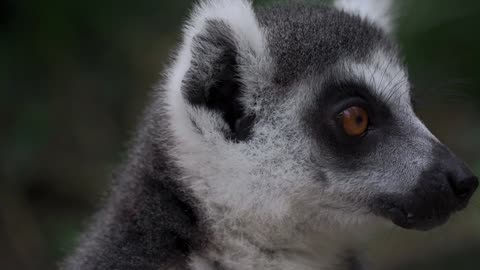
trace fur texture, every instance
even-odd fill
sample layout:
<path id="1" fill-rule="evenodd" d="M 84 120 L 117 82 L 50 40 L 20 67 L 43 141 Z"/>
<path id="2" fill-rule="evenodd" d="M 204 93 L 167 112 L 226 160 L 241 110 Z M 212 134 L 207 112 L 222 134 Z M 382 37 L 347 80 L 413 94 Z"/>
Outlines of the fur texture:
<path id="1" fill-rule="evenodd" d="M 390 33 L 393 29 L 393 21 L 392 17 L 393 7 L 393 0 L 335 0 L 335 6 L 340 9 L 358 15 L 363 18 L 367 19 L 373 22 L 383 29 L 385 31 Z"/>
<path id="2" fill-rule="evenodd" d="M 357 1 L 337 1 L 336 6 L 342 10 L 315 4 L 287 4 L 254 10 L 247 0 L 211 0 L 198 2 L 184 30 L 184 38 L 164 82 L 158 86 L 124 168 L 120 173 L 105 206 L 73 256 L 66 261 L 65 269 L 326 269 L 362 269 L 352 250 L 352 244 L 370 222 L 384 217 L 405 228 L 427 229 L 445 222 L 451 213 L 464 207 L 475 188 L 476 178 L 435 138 L 415 115 L 410 102 L 410 87 L 406 70 L 399 57 L 396 46 L 386 34 L 391 28 L 388 12 L 391 2 Z M 369 115 L 369 130 L 361 137 L 346 137 L 339 119 L 348 107 L 361 106 Z M 461 200 L 456 186 L 464 186 Z M 436 152 L 443 153 L 439 159 L 431 158 Z"/>

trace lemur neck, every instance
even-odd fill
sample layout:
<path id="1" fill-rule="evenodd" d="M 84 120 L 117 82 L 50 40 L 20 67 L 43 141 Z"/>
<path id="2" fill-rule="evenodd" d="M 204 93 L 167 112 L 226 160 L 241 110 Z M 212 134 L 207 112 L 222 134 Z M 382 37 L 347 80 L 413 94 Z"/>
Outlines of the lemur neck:
<path id="1" fill-rule="evenodd" d="M 259 269 L 272 270 L 320 270 L 324 269 L 347 270 L 356 270 L 363 269 L 360 264 L 352 247 L 354 241 L 349 236 L 323 233 L 308 236 L 304 235 L 290 235 L 291 241 L 287 242 L 286 238 L 278 240 L 278 242 L 268 244 L 264 242 L 266 239 L 263 235 L 249 234 L 235 230 L 229 229 L 224 229 L 215 233 L 206 248 L 192 257 L 191 264 L 192 270 L 208 270 L 212 269 L 219 270 L 255 270 Z"/>

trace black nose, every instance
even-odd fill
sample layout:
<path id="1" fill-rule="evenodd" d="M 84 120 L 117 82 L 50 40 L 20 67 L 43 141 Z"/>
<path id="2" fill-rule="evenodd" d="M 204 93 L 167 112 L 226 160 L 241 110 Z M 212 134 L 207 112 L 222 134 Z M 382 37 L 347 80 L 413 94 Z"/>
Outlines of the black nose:
<path id="1" fill-rule="evenodd" d="M 438 145 L 437 148 L 436 162 L 440 172 L 443 174 L 443 178 L 447 180 L 448 184 L 454 195 L 458 203 L 457 209 L 461 209 L 465 207 L 479 185 L 478 179 L 466 165 L 463 161 L 456 157 L 449 149 L 442 145 Z"/>
<path id="2" fill-rule="evenodd" d="M 449 183 L 457 199 L 461 201 L 461 202 L 466 201 L 468 201 L 473 194 L 477 188 L 479 184 L 478 178 L 477 177 L 472 175 L 460 176 L 455 176 L 449 175 L 448 180 Z"/>
<path id="3" fill-rule="evenodd" d="M 396 224 L 401 227 L 409 229 L 427 230 L 445 223 L 449 218 L 452 213 L 461 210 L 467 206 L 470 199 L 479 185 L 478 179 L 465 164 L 465 163 L 458 158 L 446 147 L 439 143 L 435 142 L 430 166 L 421 173 L 418 180 L 409 192 L 396 194 L 384 194 L 377 197 L 373 202 L 373 209 L 376 214 L 389 218 Z"/>

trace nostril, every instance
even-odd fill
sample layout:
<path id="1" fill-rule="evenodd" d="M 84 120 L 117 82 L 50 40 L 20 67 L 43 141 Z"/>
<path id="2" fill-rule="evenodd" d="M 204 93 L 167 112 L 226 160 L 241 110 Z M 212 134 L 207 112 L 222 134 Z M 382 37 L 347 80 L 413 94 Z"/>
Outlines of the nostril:
<path id="1" fill-rule="evenodd" d="M 470 198 L 477 188 L 479 183 L 477 177 L 473 176 L 460 179 L 455 179 L 449 175 L 448 180 L 455 194 L 459 199 L 466 200 Z"/>

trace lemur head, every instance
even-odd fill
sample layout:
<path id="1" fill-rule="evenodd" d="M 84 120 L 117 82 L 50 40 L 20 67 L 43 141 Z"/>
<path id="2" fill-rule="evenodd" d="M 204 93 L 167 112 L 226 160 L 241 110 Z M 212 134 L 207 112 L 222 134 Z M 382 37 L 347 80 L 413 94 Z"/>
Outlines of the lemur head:
<path id="1" fill-rule="evenodd" d="M 346 224 L 381 216 L 404 228 L 425 230 L 444 223 L 453 212 L 465 208 L 479 182 L 467 166 L 434 137 L 414 113 L 411 102 L 410 84 L 396 46 L 388 36 L 392 29 L 390 15 L 391 1 L 373 1 L 337 0 L 334 7 L 309 4 L 281 5 L 254 11 L 249 0 L 211 0 L 199 2 L 184 31 L 184 40 L 170 71 L 164 89 L 170 124 L 176 146 L 171 150 L 181 168 L 186 172 L 183 181 L 189 185 L 201 202 L 206 214 L 230 223 L 265 229 L 293 228 L 305 231 Z"/>

